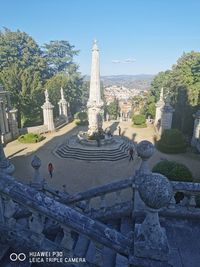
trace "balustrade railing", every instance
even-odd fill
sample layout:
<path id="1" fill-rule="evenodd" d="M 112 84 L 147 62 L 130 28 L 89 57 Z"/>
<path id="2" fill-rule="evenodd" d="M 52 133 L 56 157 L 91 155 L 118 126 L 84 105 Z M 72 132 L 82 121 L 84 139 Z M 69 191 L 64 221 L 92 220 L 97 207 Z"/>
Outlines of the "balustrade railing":
<path id="1" fill-rule="evenodd" d="M 200 216 L 200 183 L 182 182 L 180 182 L 172 181 L 173 192 L 173 196 L 168 206 L 168 210 L 172 210 L 172 211 L 176 212 L 176 214 L 180 213 L 187 215 L 185 216 L 190 215 L 190 210 L 193 214 L 193 216 Z"/>
<path id="2" fill-rule="evenodd" d="M 58 201 L 64 204 L 75 206 L 84 210 L 84 212 L 88 213 L 93 210 L 104 210 L 110 207 L 114 206 L 119 205 L 125 202 L 132 202 L 133 198 L 134 191 L 135 185 L 133 182 L 133 177 L 128 178 L 124 179 L 93 188 L 88 190 L 70 195 L 65 192 L 56 191 L 44 184 L 43 191 L 51 195 Z"/>
<path id="3" fill-rule="evenodd" d="M 62 228 L 63 234 L 59 244 L 65 247 L 69 250 L 73 248 L 72 231 L 83 235 L 92 240 L 112 249 L 121 254 L 128 255 L 130 246 L 130 240 L 126 237 L 117 231 L 112 229 L 105 225 L 88 217 L 65 205 L 54 200 L 43 193 L 28 186 L 18 182 L 14 179 L 4 175 L 0 175 L 0 180 L 1 212 L 0 218 L 4 218 L 6 225 L 14 227 L 12 228 L 18 227 L 19 221 L 15 219 L 15 215 L 20 208 L 24 207 L 30 211 L 30 215 L 27 219 L 27 230 L 31 231 L 41 238 L 46 238 L 44 235 L 47 225 L 47 221 L 49 221 L 56 226 Z"/>

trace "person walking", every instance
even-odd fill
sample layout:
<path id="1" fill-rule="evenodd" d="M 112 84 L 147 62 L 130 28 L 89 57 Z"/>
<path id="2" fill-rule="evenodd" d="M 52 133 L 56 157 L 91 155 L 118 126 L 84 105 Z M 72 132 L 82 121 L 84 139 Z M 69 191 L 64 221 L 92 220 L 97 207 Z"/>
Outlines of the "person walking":
<path id="1" fill-rule="evenodd" d="M 121 134 L 121 127 L 119 125 L 118 129 L 119 137 Z"/>
<path id="2" fill-rule="evenodd" d="M 48 166 L 48 171 L 51 178 L 52 178 L 53 174 L 53 172 L 54 168 L 52 163 L 49 163 Z"/>
<path id="3" fill-rule="evenodd" d="M 134 152 L 133 147 L 130 147 L 129 152 L 129 163 L 132 159 L 132 162 L 134 160 L 133 157 Z"/>

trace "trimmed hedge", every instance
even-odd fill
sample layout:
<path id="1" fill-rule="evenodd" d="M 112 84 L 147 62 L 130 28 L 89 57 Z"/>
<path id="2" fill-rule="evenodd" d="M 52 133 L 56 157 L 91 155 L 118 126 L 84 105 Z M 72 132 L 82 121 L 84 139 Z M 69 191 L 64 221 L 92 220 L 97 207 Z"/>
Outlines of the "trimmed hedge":
<path id="1" fill-rule="evenodd" d="M 158 173 L 165 175 L 168 179 L 175 181 L 192 182 L 193 180 L 192 174 L 190 170 L 183 164 L 178 163 L 174 161 L 171 161 L 165 160 L 158 163 L 153 167 L 152 171 Z"/>
<path id="2" fill-rule="evenodd" d="M 18 139 L 19 142 L 24 143 L 36 143 L 41 141 L 45 139 L 45 137 L 38 134 L 30 133 L 28 133 L 24 135 L 21 135 Z"/>
<path id="3" fill-rule="evenodd" d="M 75 123 L 77 124 L 75 125 L 81 126 L 88 125 L 88 117 L 87 112 L 81 111 L 83 112 L 77 112 L 74 116 L 75 120 L 76 119 Z"/>
<path id="4" fill-rule="evenodd" d="M 89 124 L 87 120 L 85 121 L 75 120 L 76 125 L 79 126 L 87 126 Z"/>
<path id="5" fill-rule="evenodd" d="M 161 136 L 161 139 L 158 141 L 157 146 L 158 150 L 159 150 L 162 152 L 171 154 L 182 153 L 186 152 L 186 148 L 187 146 L 183 136 L 181 132 L 177 129 L 168 129 L 170 130 L 165 130 Z"/>
<path id="6" fill-rule="evenodd" d="M 132 118 L 133 123 L 135 124 L 133 125 L 142 125 L 146 124 L 146 119 L 145 115 L 137 114 L 139 115 L 134 115 Z"/>

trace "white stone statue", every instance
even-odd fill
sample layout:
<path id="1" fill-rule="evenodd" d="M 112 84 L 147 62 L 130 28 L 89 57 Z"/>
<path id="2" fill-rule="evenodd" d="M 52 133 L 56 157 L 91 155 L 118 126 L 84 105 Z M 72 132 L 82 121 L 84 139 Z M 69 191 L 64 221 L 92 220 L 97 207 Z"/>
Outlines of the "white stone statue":
<path id="1" fill-rule="evenodd" d="M 49 96 L 47 88 L 45 91 L 45 102 L 49 102 Z"/>

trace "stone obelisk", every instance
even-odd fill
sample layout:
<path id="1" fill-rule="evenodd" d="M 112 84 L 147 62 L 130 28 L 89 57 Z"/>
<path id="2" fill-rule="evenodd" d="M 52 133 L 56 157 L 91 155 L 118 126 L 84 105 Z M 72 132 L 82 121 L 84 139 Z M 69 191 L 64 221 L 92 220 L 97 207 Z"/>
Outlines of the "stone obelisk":
<path id="1" fill-rule="evenodd" d="M 92 62 L 91 69 L 90 86 L 89 99 L 87 104 L 88 110 L 88 115 L 89 125 L 88 132 L 89 136 L 90 136 L 102 130 L 102 112 L 103 102 L 101 98 L 100 85 L 100 76 L 99 55 L 99 51 L 96 40 L 95 40 L 93 44 L 92 51 Z"/>

